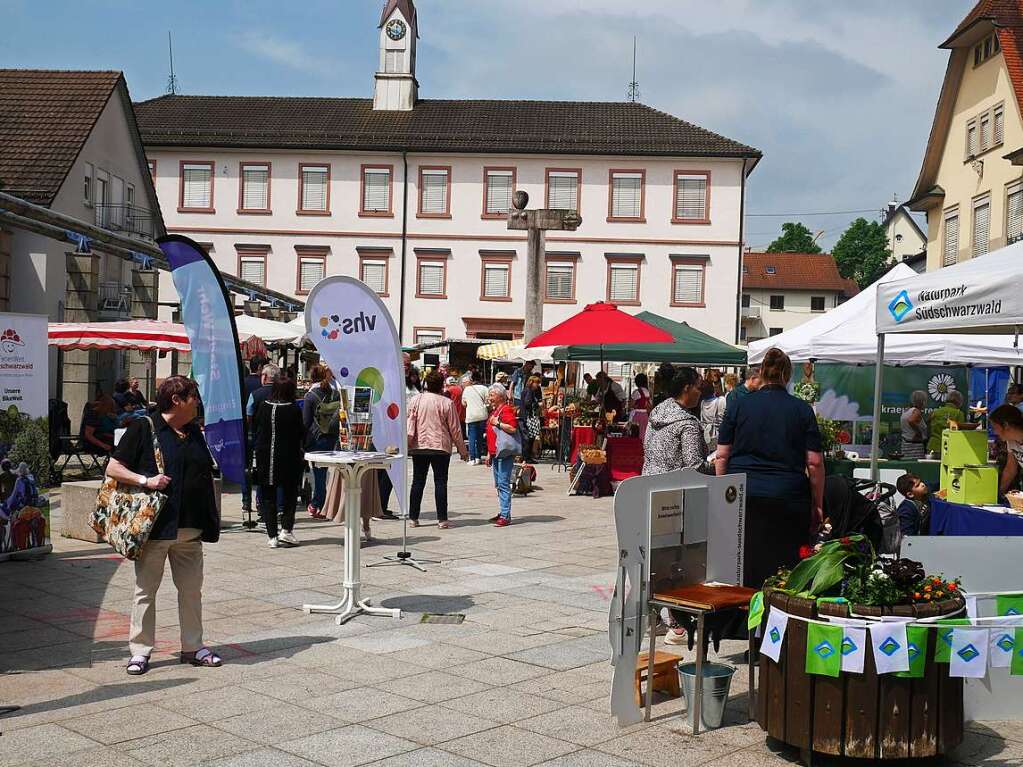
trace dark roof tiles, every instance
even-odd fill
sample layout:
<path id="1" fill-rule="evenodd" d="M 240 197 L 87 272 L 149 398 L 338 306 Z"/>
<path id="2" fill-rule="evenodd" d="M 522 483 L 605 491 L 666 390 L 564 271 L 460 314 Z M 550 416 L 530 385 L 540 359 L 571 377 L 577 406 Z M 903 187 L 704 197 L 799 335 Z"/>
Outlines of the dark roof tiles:
<path id="1" fill-rule="evenodd" d="M 396 151 L 628 155 L 760 157 L 760 151 L 645 105 L 623 102 L 504 101 L 498 100 L 420 100 L 411 111 L 374 111 L 372 99 L 338 98 L 202 96 L 164 96 L 134 105 L 144 142 L 149 146 L 212 147 L 244 147 Z"/>

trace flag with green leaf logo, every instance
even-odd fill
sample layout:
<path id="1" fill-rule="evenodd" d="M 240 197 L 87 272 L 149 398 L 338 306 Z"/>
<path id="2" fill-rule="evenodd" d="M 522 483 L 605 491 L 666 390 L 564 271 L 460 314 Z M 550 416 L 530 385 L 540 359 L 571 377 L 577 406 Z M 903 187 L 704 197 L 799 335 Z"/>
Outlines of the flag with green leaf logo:
<path id="1" fill-rule="evenodd" d="M 944 663 L 949 663 L 951 659 L 952 638 L 954 626 L 970 625 L 971 621 L 967 618 L 961 619 L 946 619 L 937 621 L 939 627 L 937 630 L 935 654 L 934 657 L 935 662 Z"/>
<path id="2" fill-rule="evenodd" d="M 752 631 L 761 624 L 764 608 L 764 596 L 762 591 L 757 591 L 750 600 L 747 623 L 748 630 Z"/>
<path id="3" fill-rule="evenodd" d="M 841 669 L 842 656 L 841 649 L 843 638 L 843 626 L 834 626 L 815 623 L 807 623 L 807 636 L 805 669 L 807 673 L 838 677 Z"/>
<path id="4" fill-rule="evenodd" d="M 923 678 L 926 664 L 926 653 L 929 629 L 923 627 L 907 626 L 907 652 L 910 663 L 909 671 L 897 672 L 895 676 L 903 678 Z"/>
<path id="5" fill-rule="evenodd" d="M 996 610 L 998 616 L 1023 616 L 1023 595 L 996 595 Z"/>

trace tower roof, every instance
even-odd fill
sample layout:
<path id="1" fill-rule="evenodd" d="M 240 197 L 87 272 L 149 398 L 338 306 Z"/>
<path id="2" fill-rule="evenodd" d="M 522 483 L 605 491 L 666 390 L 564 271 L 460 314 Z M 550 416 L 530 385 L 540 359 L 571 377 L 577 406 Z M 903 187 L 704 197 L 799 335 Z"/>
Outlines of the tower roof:
<path id="1" fill-rule="evenodd" d="M 387 0 L 382 13 L 378 28 L 382 27 L 395 10 L 399 10 L 411 26 L 415 29 L 416 35 L 418 37 L 417 11 L 412 0 Z"/>

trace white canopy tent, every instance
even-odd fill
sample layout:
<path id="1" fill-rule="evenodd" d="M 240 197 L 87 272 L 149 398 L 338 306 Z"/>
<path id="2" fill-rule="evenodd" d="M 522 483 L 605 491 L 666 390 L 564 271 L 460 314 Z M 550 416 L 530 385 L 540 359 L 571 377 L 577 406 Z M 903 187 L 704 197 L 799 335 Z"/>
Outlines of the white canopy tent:
<path id="1" fill-rule="evenodd" d="M 935 271 L 887 282 L 878 286 L 875 310 L 876 344 L 875 393 L 882 389 L 883 361 L 887 359 L 886 338 L 892 334 L 894 342 L 905 334 L 985 334 L 988 339 L 1000 334 L 1014 350 L 1018 348 L 1018 336 L 1023 324 L 1023 242 L 1019 242 L 983 256 Z M 877 479 L 881 397 L 875 396 L 871 466 L 871 477 Z M 977 357 L 974 362 L 989 362 L 986 357 Z"/>
<path id="2" fill-rule="evenodd" d="M 280 343 L 291 344 L 301 343 L 302 339 L 305 334 L 304 317 L 300 329 L 291 323 L 286 323 L 242 314 L 235 317 L 236 326 L 240 335 L 250 334 L 260 338 L 267 344 L 276 344 Z"/>

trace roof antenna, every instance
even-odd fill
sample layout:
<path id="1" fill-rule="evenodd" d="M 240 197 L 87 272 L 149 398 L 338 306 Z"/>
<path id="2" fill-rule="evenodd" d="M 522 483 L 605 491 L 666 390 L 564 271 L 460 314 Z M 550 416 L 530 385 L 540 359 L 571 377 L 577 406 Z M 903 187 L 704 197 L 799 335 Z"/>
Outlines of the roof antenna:
<path id="1" fill-rule="evenodd" d="M 636 60 L 637 40 L 634 35 L 633 57 L 632 74 L 632 80 L 629 82 L 627 90 L 627 98 L 630 102 L 635 103 L 638 101 L 640 95 L 639 84 L 636 78 Z"/>
<path id="2" fill-rule="evenodd" d="M 174 73 L 173 60 L 173 53 L 171 33 L 168 29 L 168 44 L 170 68 L 170 72 L 167 84 L 166 92 L 171 95 L 176 95 L 178 86 L 177 79 Z"/>

